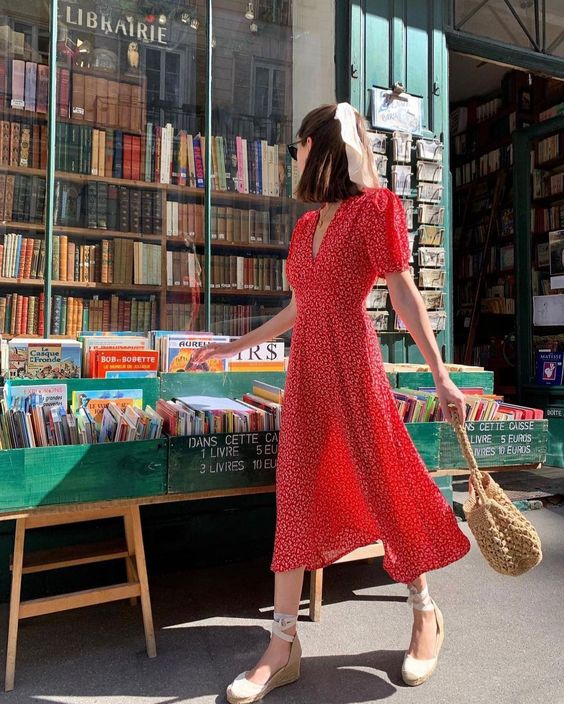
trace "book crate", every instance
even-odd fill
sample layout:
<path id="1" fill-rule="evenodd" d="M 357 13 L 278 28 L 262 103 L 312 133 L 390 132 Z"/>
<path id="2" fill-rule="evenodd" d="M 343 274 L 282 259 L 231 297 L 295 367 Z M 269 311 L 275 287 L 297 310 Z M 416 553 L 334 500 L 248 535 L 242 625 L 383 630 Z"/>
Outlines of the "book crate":
<path id="1" fill-rule="evenodd" d="M 0 492 L 0 512 L 23 508 L 33 508 L 46 505 L 79 503 L 165 494 L 167 489 L 167 464 L 168 444 L 166 439 L 91 445 L 77 445 L 16 449 L 0 451 L 0 475 L 2 479 L 2 488 Z"/>
<path id="2" fill-rule="evenodd" d="M 494 373 L 489 371 L 478 371 L 476 372 L 450 372 L 449 376 L 458 387 L 465 388 L 482 388 L 486 394 L 493 394 Z M 397 382 L 396 384 L 398 388 L 407 388 L 416 390 L 421 388 L 434 387 L 435 383 L 431 372 L 397 372 Z"/>
<path id="3" fill-rule="evenodd" d="M 547 464 L 557 467 L 564 467 L 564 399 L 561 399 L 559 403 L 549 404 L 546 410 L 546 414 L 548 421 L 548 437 Z"/>
<path id="4" fill-rule="evenodd" d="M 218 373 L 210 372 L 194 373 L 181 372 L 177 373 L 164 373 L 160 375 L 161 384 L 160 397 L 168 400 L 175 397 L 190 395 L 197 395 L 218 396 L 231 398 L 240 397 L 243 393 L 252 392 L 252 382 L 256 379 L 283 388 L 286 376 L 285 372 L 234 372 Z"/>

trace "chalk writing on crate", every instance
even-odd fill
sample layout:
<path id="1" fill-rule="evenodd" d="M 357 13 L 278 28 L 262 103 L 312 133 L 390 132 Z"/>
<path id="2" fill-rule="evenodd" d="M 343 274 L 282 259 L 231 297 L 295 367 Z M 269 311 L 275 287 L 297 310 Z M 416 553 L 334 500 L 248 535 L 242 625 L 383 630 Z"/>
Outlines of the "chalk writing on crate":
<path id="1" fill-rule="evenodd" d="M 263 432 L 259 433 L 247 433 L 188 437 L 188 448 L 199 450 L 200 455 L 199 466 L 199 474 L 212 474 L 249 471 L 271 471 L 275 469 L 278 450 L 278 432 Z"/>
<path id="2" fill-rule="evenodd" d="M 467 422 L 465 426 L 476 458 L 489 458 L 499 456 L 520 456 L 532 454 L 533 433 L 535 428 L 533 421 L 485 421 L 483 422 Z"/>

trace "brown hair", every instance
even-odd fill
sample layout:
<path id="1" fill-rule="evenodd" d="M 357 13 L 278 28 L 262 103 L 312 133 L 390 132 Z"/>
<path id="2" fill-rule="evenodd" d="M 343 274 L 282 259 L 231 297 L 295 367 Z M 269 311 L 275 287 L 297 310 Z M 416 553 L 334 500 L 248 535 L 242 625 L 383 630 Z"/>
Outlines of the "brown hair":
<path id="1" fill-rule="evenodd" d="M 318 203 L 339 201 L 362 193 L 362 189 L 350 180 L 345 144 L 341 136 L 340 122 L 335 119 L 337 104 L 327 104 L 310 111 L 304 118 L 298 131 L 297 136 L 303 145 L 310 136 L 312 145 L 297 188 L 297 196 L 300 201 Z M 360 140 L 371 156 L 370 165 L 376 184 L 379 180 L 373 162 L 372 153 L 365 126 L 360 114 L 355 111 L 357 129 Z"/>

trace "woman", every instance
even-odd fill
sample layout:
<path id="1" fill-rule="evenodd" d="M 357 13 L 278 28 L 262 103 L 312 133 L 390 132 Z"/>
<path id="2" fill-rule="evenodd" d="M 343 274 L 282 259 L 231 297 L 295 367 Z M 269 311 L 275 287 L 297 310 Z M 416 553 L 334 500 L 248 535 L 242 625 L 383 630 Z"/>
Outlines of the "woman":
<path id="1" fill-rule="evenodd" d="M 249 704 L 263 698 L 271 690 L 299 679 L 301 648 L 295 631 L 304 571 L 321 568 L 361 546 L 382 540 L 385 548 L 384 566 L 393 579 L 407 584 L 414 617 L 411 642 L 401 672 L 407 685 L 421 685 L 435 669 L 444 633 L 442 614 L 428 593 L 425 574 L 463 557 L 470 544 L 458 527 L 454 515 L 426 470 L 397 411 L 383 365 L 378 339 L 365 308 L 365 300 L 377 277 L 385 277 L 393 306 L 403 320 L 432 371 L 443 412 L 448 420 L 452 409 L 464 418 L 464 396 L 448 378 L 422 300 L 409 272 L 409 250 L 405 214 L 398 196 L 380 187 L 362 118 L 348 103 L 318 107 L 305 117 L 298 133 L 298 142 L 288 147 L 301 173 L 297 195 L 302 201 L 323 203 L 322 207 L 301 217 L 293 231 L 286 270 L 293 294 L 288 306 L 263 326 L 229 344 L 212 344 L 198 353 L 196 362 L 231 356 L 293 328 L 291 355 L 287 379 L 277 467 L 277 525 L 272 569 L 275 573 L 275 611 L 271 643 L 255 668 L 238 676 L 226 691 L 230 704 Z"/>

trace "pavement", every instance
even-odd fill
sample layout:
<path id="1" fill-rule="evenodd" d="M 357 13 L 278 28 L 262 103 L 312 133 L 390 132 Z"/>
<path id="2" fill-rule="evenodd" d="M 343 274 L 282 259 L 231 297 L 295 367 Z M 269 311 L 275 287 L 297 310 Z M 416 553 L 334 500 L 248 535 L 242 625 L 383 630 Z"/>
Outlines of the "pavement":
<path id="1" fill-rule="evenodd" d="M 544 560 L 535 570 L 519 578 L 502 577 L 488 567 L 475 545 L 464 559 L 429 576 L 430 591 L 445 614 L 446 636 L 438 668 L 429 682 L 418 688 L 404 687 L 400 675 L 401 661 L 410 636 L 411 620 L 404 586 L 390 582 L 380 562 L 339 564 L 326 570 L 321 623 L 307 621 L 307 579 L 304 597 L 300 635 L 304 652 L 301 681 L 271 693 L 265 700 L 271 704 L 364 704 L 388 701 L 395 704 L 564 704 L 564 506 L 557 505 L 526 513 L 542 535 Z M 253 665 L 268 643 L 272 604 L 272 580 L 267 559 L 244 563 L 157 575 L 150 578 L 159 657 L 149 660 L 145 653 L 140 609 L 123 602 L 27 620 L 21 624 L 14 691 L 0 696 L 8 704 L 22 703 L 95 704 L 223 704 L 225 686 L 235 675 Z M 1 608 L 1 663 L 4 657 L 7 607 Z"/>

